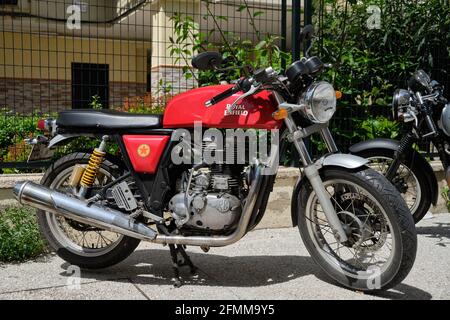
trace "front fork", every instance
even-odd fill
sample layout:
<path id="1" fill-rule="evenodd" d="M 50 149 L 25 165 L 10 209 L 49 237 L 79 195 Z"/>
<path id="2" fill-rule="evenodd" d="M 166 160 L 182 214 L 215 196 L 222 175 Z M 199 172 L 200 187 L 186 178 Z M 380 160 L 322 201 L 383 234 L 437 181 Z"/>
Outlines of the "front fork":
<path id="1" fill-rule="evenodd" d="M 397 173 L 398 169 L 401 164 L 406 152 L 411 148 L 415 140 L 415 136 L 412 132 L 408 132 L 402 139 L 400 142 L 399 147 L 395 152 L 393 161 L 389 167 L 386 173 L 386 177 L 389 181 L 393 181 Z"/>
<path id="2" fill-rule="evenodd" d="M 320 204 L 337 240 L 341 243 L 345 243 L 348 239 L 332 202 L 320 176 L 318 166 L 312 161 L 301 134 L 290 114 L 284 120 L 288 130 L 289 130 L 292 141 L 296 148 L 304 165 L 304 172 L 317 196 Z M 323 126 L 320 130 L 323 139 L 326 144 L 329 151 L 333 153 L 339 151 L 330 132 L 328 126 Z"/>

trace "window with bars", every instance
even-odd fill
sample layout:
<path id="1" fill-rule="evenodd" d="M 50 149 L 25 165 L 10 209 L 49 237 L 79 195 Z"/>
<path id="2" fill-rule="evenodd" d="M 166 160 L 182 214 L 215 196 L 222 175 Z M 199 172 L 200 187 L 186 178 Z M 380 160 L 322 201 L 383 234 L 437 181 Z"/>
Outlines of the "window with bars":
<path id="1" fill-rule="evenodd" d="M 104 108 L 109 108 L 109 64 L 77 63 L 72 63 L 72 109 L 78 109 L 89 108 L 95 96 L 99 96 L 98 100 Z"/>
<path id="2" fill-rule="evenodd" d="M 18 4 L 18 0 L 0 0 L 0 5 L 16 5 Z"/>

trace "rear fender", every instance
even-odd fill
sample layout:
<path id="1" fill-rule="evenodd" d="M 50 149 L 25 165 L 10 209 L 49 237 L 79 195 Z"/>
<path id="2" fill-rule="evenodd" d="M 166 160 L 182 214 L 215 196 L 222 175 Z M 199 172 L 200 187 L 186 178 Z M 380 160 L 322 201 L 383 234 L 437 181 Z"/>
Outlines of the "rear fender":
<path id="1" fill-rule="evenodd" d="M 76 138 L 81 137 L 95 138 L 95 135 L 89 134 L 59 134 L 52 138 L 49 143 L 48 146 L 49 150 L 50 149 L 55 147 L 58 146 L 67 144 L 70 141 Z"/>

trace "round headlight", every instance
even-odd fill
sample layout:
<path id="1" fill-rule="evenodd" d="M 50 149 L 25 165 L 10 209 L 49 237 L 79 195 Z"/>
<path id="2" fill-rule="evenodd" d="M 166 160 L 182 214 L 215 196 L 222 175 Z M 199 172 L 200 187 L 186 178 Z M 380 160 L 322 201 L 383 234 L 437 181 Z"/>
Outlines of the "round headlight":
<path id="1" fill-rule="evenodd" d="M 398 89 L 394 92 L 393 103 L 393 107 L 396 108 L 401 108 L 406 107 L 410 105 L 411 95 L 409 91 L 404 89 Z"/>
<path id="2" fill-rule="evenodd" d="M 336 93 L 333 87 L 330 83 L 323 81 L 319 81 L 321 82 L 316 82 L 311 85 L 304 94 L 301 99 L 301 103 L 305 105 L 304 111 L 307 117 L 312 121 L 316 123 L 325 123 L 329 121 L 332 117 L 336 111 Z"/>

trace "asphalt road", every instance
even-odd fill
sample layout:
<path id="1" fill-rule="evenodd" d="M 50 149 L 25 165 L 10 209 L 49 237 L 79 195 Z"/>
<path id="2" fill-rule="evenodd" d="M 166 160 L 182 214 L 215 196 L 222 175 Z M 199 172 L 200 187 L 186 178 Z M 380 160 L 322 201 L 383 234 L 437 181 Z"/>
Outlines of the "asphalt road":
<path id="1" fill-rule="evenodd" d="M 167 248 L 150 244 L 142 244 L 134 254 L 121 264 L 101 272 L 81 272 L 81 279 L 69 275 L 68 265 L 56 256 L 41 258 L 37 261 L 14 265 L 0 265 L 0 299 L 191 299 L 367 299 L 450 299 L 450 214 L 441 214 L 418 224 L 419 245 L 416 263 L 406 280 L 395 288 L 378 295 L 370 295 L 352 291 L 338 286 L 328 279 L 308 255 L 296 228 L 284 229 L 258 230 L 251 233 L 238 243 L 230 247 L 213 249 L 207 254 L 196 248 L 188 248 L 188 252 L 199 269 L 198 276 L 190 277 L 187 269 L 181 273 L 186 276 L 186 284 L 180 289 L 173 288 L 171 262 Z"/>

